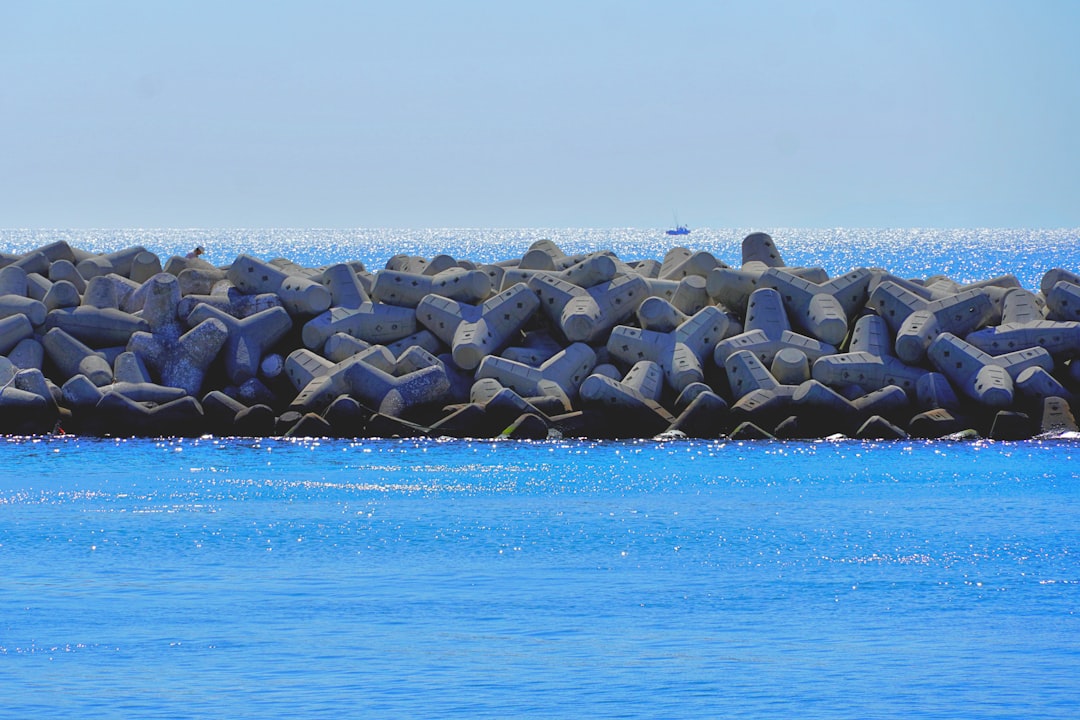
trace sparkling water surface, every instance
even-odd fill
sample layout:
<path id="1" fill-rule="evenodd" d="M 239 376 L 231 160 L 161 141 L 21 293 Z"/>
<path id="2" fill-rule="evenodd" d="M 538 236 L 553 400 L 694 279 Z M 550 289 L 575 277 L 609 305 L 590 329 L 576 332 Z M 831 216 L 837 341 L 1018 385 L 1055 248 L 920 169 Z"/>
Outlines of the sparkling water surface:
<path id="1" fill-rule="evenodd" d="M 201 440 L 163 441 L 54 438 L 0 444 L 0 675 L 12 718 L 47 712 L 72 717 L 172 716 L 619 717 L 1070 717 L 1076 696 L 1080 589 L 1076 442 L 984 443 L 634 443 Z"/>
<path id="2" fill-rule="evenodd" d="M 612 718 L 797 717 L 1072 718 L 1080 691 L 1080 587 L 1077 456 L 1080 441 L 1065 439 L 1024 442 L 559 442 L 184 440 L 110 440 L 58 437 L 0 439 L 0 717 L 608 717 Z M 521 253 L 533 240 L 550 236 L 568 252 L 613 248 L 623 259 L 658 258 L 676 242 L 737 265 L 742 231 L 707 231 L 672 239 L 655 230 L 303 231 L 32 231 L 2 230 L 7 251 L 26 250 L 61 237 L 86 250 L 118 249 L 137 242 L 164 256 L 204 243 L 214 262 L 227 263 L 240 252 L 317 264 L 359 258 L 375 269 L 397 252 L 493 260 Z M 860 265 L 881 265 L 909 276 L 979 280 L 1012 271 L 1029 288 L 1051 267 L 1080 268 L 1073 231 L 771 231 L 788 264 L 820 264 L 835 273 Z"/>
<path id="3" fill-rule="evenodd" d="M 57 240 L 65 240 L 74 246 L 100 253 L 139 244 L 165 258 L 173 254 L 185 254 L 198 244 L 206 249 L 208 261 L 226 265 L 242 252 L 269 259 L 280 256 L 311 266 L 359 259 L 371 270 L 378 270 L 395 254 L 430 256 L 443 253 L 478 262 L 492 262 L 520 256 L 538 239 L 551 239 L 569 254 L 611 249 L 623 260 L 660 259 L 675 245 L 712 252 L 721 261 L 737 267 L 741 262 L 741 240 L 752 231 L 770 232 L 787 265 L 822 267 L 835 276 L 857 267 L 882 267 L 902 276 L 924 278 L 942 273 L 960 282 L 971 282 L 1013 273 L 1026 288 L 1037 290 L 1042 274 L 1054 267 L 1080 271 L 1080 229 L 797 229 L 775 228 L 729 229 L 695 229 L 689 236 L 668 236 L 660 229 L 613 228 L 485 229 L 455 228 L 441 229 L 159 229 L 90 230 L 0 229 L 0 250 L 23 252 Z"/>

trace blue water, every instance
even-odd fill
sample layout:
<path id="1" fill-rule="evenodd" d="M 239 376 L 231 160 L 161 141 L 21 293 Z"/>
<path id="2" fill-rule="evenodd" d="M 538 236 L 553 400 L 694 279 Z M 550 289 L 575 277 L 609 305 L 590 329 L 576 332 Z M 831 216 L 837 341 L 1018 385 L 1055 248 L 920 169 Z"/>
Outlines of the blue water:
<path id="1" fill-rule="evenodd" d="M 1078 443 L 578 443 L 125 441 L 55 439 L 0 444 L 0 675 L 8 716 L 140 717 L 372 717 L 1070 717 L 1075 710 L 1080 633 Z"/>
<path id="2" fill-rule="evenodd" d="M 611 249 L 624 260 L 659 259 L 674 245 L 709 251 L 730 265 L 741 264 L 740 241 L 753 230 L 770 232 L 787 265 L 821 266 L 835 276 L 858 266 L 883 267 L 908 278 L 945 274 L 960 282 L 971 282 L 1010 273 L 1016 275 L 1025 287 L 1037 290 L 1040 276 L 1053 266 L 1080 271 L 1080 229 L 788 229 L 784 228 L 694 229 L 689 236 L 667 237 L 662 229 L 552 229 L 188 229 L 52 230 L 0 229 L 0 250 L 23 252 L 60 239 L 85 249 L 103 253 L 139 244 L 163 256 L 186 253 L 199 244 L 208 250 L 207 259 L 217 264 L 229 264 L 239 253 L 250 253 L 269 259 L 280 255 L 309 266 L 360 259 L 371 270 L 382 268 L 388 258 L 401 253 L 430 257 L 441 252 L 485 263 L 522 255 L 534 241 L 545 238 L 555 241 L 568 254 Z"/>
<path id="3" fill-rule="evenodd" d="M 126 441 L 63 438 L 0 440 L 0 717 L 413 717 L 417 718 L 594 717 L 1071 718 L 1080 692 L 1080 482 L 1078 441 L 878 443 L 290 441 L 221 439 Z M 1032 287 L 1048 267 L 1080 268 L 1073 236 L 1066 232 L 989 231 L 982 245 L 955 258 L 956 267 L 919 269 L 942 247 L 968 247 L 983 231 L 941 232 L 936 246 L 920 231 L 845 231 L 796 242 L 773 231 L 787 262 L 845 270 L 859 247 L 908 263 L 874 262 L 911 276 L 943 272 L 973 280 L 1013 271 Z M 338 245 L 315 245 L 323 231 L 215 231 L 212 258 L 227 263 L 239 250 L 315 263 L 356 257 L 376 265 L 395 251 L 500 257 L 540 236 L 553 236 L 571 253 L 602 243 L 601 231 L 460 231 L 450 239 L 431 231 L 325 231 Z M 205 231 L 83 231 L 69 241 L 92 250 L 141 243 L 166 255 L 165 236 L 180 250 Z M 606 231 L 624 258 L 663 256 L 662 231 Z M 715 231 L 709 247 L 678 239 L 737 264 L 739 233 Z M 7 248 L 38 246 L 56 234 L 5 230 Z M 999 247 L 1017 237 L 1010 264 Z"/>

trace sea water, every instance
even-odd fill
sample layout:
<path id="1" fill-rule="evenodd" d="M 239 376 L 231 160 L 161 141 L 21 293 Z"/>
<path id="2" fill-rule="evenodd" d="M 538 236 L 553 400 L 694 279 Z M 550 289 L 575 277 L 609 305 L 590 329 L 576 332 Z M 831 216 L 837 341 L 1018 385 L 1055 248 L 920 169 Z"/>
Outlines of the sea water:
<path id="1" fill-rule="evenodd" d="M 543 442 L 407 440 L 301 441 L 236 439 L 126 440 L 54 437 L 0 439 L 0 717 L 672 717 L 1073 717 L 1080 688 L 1079 441 L 1066 439 L 1023 442 Z M 137 242 L 163 255 L 202 243 L 221 264 L 244 252 L 313 264 L 359 258 L 374 269 L 396 252 L 500 259 L 550 236 L 570 253 L 609 246 L 626 259 L 658 257 L 676 241 L 737 265 L 740 230 L 665 239 L 659 231 L 4 231 L 5 249 L 29 249 L 60 236 L 87 250 L 117 249 Z M 1080 269 L 1073 233 L 1058 231 L 771 231 L 788 264 L 821 264 L 834 273 L 859 265 L 882 265 L 902 274 L 976 280 L 1012 271 L 1030 288 L 1052 266 Z"/>

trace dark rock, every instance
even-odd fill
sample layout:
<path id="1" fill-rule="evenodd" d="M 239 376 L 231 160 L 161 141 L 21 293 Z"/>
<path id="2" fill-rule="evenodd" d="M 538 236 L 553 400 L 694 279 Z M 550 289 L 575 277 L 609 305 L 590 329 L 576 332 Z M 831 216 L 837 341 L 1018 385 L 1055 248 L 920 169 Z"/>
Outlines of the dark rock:
<path id="1" fill-rule="evenodd" d="M 892 424 L 907 425 L 912 415 L 912 409 L 911 400 L 903 389 L 896 385 L 889 385 L 854 399 L 851 403 L 864 418 L 876 415 L 881 417 Z"/>
<path id="2" fill-rule="evenodd" d="M 774 440 L 778 438 L 751 422 L 742 422 L 733 430 L 729 436 L 733 440 Z"/>
<path id="3" fill-rule="evenodd" d="M 287 436 L 289 432 L 301 419 L 304 415 L 296 410 L 289 410 L 277 417 L 275 421 L 274 434 L 279 437 Z"/>
<path id="4" fill-rule="evenodd" d="M 273 435 L 277 418 L 272 408 L 263 404 L 255 404 L 237 413 L 234 419 L 233 428 L 236 436 L 249 437 L 268 437 Z"/>
<path id="5" fill-rule="evenodd" d="M 291 438 L 318 438 L 331 437 L 333 434 L 333 428 L 323 417 L 315 413 L 307 413 L 300 418 L 296 423 L 295 422 L 283 436 Z"/>
<path id="6" fill-rule="evenodd" d="M 967 420 L 955 415 L 949 410 L 942 408 L 938 408 L 920 413 L 914 416 L 909 423 L 908 432 L 912 437 L 928 439 L 935 439 L 958 433 L 971 428 Z"/>
<path id="7" fill-rule="evenodd" d="M 806 423 L 800 419 L 797 415 L 792 415 L 779 422 L 773 429 L 772 434 L 779 439 L 808 439 L 817 437 L 814 433 L 806 427 Z"/>
<path id="8" fill-rule="evenodd" d="M 363 436 L 366 425 L 373 412 L 348 395 L 341 395 L 332 402 L 323 415 L 324 418 L 331 427 L 333 436 L 343 438 L 354 438 Z"/>
<path id="9" fill-rule="evenodd" d="M 535 413 L 524 413 L 502 432 L 504 438 L 520 440 L 543 440 L 548 438 L 549 434 L 548 422 L 542 417 Z"/>
<path id="10" fill-rule="evenodd" d="M 1034 423 L 1027 414 L 1013 411 L 1001 410 L 996 414 L 989 433 L 990 440 L 1023 440 L 1031 438 L 1037 432 Z"/>
<path id="11" fill-rule="evenodd" d="M 699 392 L 670 426 L 669 429 L 684 433 L 687 437 L 708 439 L 720 437 L 730 426 L 730 408 L 725 400 L 711 391 L 706 390 Z"/>
<path id="12" fill-rule="evenodd" d="M 380 413 L 375 413 L 369 419 L 364 429 L 364 436 L 380 438 L 407 438 L 424 437 L 427 433 L 427 428 L 402 419 Z"/>
<path id="13" fill-rule="evenodd" d="M 457 438 L 487 438 L 496 435 L 502 428 L 494 430 L 491 422 L 492 418 L 488 417 L 483 406 L 473 403 L 468 403 L 451 413 L 432 425 L 429 430 L 429 434 L 433 437 L 443 436 Z"/>
<path id="14" fill-rule="evenodd" d="M 234 433 L 233 425 L 236 415 L 248 407 L 217 389 L 208 393 L 203 397 L 202 404 L 207 424 L 207 431 L 215 435 L 228 436 Z"/>
<path id="15" fill-rule="evenodd" d="M 863 423 L 855 433 L 855 438 L 865 440 L 894 440 L 907 439 L 908 435 L 904 430 L 879 415 L 873 415 Z"/>
<path id="16" fill-rule="evenodd" d="M 781 386 L 777 389 L 769 390 L 763 389 L 755 390 L 743 396 L 731 406 L 731 412 L 733 425 L 748 421 L 760 427 L 773 427 L 792 413 L 793 407 L 792 397 L 795 388 L 791 386 Z"/>

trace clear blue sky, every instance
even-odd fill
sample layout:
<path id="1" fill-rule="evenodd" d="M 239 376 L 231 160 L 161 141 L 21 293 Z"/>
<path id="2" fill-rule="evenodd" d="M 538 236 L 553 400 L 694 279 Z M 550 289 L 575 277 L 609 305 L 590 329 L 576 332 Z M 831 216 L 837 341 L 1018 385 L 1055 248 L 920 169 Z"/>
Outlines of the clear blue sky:
<path id="1" fill-rule="evenodd" d="M 0 227 L 663 227 L 678 219 L 696 227 L 1080 227 L 1080 2 L 1044 0 L 661 1 L 327 2 L 0 0 Z"/>

